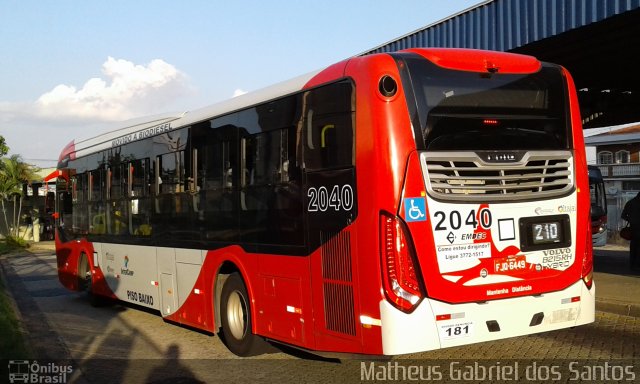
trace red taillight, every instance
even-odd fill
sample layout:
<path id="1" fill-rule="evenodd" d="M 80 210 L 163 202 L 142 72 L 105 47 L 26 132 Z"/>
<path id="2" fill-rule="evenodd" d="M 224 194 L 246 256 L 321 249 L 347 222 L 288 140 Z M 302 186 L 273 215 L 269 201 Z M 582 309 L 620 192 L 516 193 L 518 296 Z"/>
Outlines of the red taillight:
<path id="1" fill-rule="evenodd" d="M 593 282 L 593 258 L 592 239 L 592 235 L 591 226 L 587 224 L 587 232 L 586 241 L 581 274 L 583 282 L 584 282 L 588 289 L 591 289 Z"/>
<path id="2" fill-rule="evenodd" d="M 389 301 L 398 308 L 406 312 L 412 311 L 424 296 L 420 283 L 414 249 L 409 235 L 403 222 L 395 216 L 385 213 L 381 213 L 380 220 L 381 258 L 385 293 Z"/>

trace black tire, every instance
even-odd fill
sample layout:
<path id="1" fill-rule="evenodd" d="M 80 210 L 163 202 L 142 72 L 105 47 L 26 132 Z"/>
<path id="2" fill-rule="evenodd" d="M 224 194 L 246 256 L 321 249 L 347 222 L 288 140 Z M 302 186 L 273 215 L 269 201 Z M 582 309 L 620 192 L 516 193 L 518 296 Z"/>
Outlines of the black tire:
<path id="1" fill-rule="evenodd" d="M 250 356 L 256 354 L 257 338 L 252 332 L 252 322 L 250 306 L 250 299 L 243 281 L 238 273 L 232 273 L 225 282 L 221 293 L 220 312 L 222 327 L 222 336 L 223 340 L 230 351 L 239 356 Z"/>
<path id="2" fill-rule="evenodd" d="M 105 299 L 101 296 L 94 293 L 92 288 L 93 284 L 93 277 L 87 256 L 86 254 L 82 253 L 79 260 L 78 267 L 78 278 L 80 291 L 86 292 L 90 305 L 94 307 L 99 307 L 105 305 Z"/>

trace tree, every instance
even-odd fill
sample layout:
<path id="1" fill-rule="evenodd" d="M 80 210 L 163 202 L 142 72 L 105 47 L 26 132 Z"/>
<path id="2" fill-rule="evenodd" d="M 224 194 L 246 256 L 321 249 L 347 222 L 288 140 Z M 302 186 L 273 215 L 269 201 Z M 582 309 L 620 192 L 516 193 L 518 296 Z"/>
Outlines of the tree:
<path id="1" fill-rule="evenodd" d="M 0 137 L 0 158 L 1 158 L 8 153 L 9 149 L 9 148 L 6 144 L 5 139 L 1 134 Z"/>
<path id="2" fill-rule="evenodd" d="M 20 218 L 23 199 L 23 185 L 30 182 L 36 178 L 36 169 L 31 165 L 24 162 L 20 155 L 12 155 L 12 156 L 1 159 L 0 168 L 0 199 L 2 203 L 2 207 L 4 214 L 4 218 L 8 229 L 13 228 L 14 233 L 10 234 L 18 238 L 19 234 Z M 12 224 L 10 227 L 6 214 L 5 206 L 4 202 L 13 199 L 14 209 L 14 214 L 12 218 Z"/>
<path id="3" fill-rule="evenodd" d="M 13 180 L 9 180 L 5 175 L 3 170 L 4 160 L 0 164 L 0 201 L 7 231 L 4 235 L 9 235 L 10 228 L 6 210 L 5 201 L 8 201 L 14 192 L 18 189 Z"/>

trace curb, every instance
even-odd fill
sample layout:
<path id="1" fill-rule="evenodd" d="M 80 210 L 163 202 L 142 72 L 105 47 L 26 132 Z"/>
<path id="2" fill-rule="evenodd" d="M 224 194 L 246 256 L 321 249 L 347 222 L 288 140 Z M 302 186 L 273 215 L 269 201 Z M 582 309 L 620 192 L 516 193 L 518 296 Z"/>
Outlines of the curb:
<path id="1" fill-rule="evenodd" d="M 596 303 L 595 307 L 597 311 L 612 313 L 626 316 L 635 317 L 640 317 L 640 305 L 634 304 L 616 303 L 608 302 L 596 299 Z"/>

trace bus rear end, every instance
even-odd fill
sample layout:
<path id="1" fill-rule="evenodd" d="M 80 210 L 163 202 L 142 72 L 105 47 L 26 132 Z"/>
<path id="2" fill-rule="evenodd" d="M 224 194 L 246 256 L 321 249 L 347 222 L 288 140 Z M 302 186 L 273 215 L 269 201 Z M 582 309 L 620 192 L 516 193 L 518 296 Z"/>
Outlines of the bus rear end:
<path id="1" fill-rule="evenodd" d="M 592 279 L 592 256 L 589 210 L 589 187 L 578 106 L 572 79 L 562 67 L 540 62 L 533 57 L 494 52 L 438 49 L 405 51 L 393 54 L 408 107 L 416 148 L 407 158 L 402 189 L 394 211 L 384 209 L 380 214 L 380 256 L 385 299 L 380 302 L 383 354 L 398 354 L 466 344 L 570 327 L 594 321 L 595 288 Z"/>

